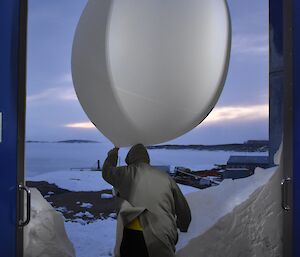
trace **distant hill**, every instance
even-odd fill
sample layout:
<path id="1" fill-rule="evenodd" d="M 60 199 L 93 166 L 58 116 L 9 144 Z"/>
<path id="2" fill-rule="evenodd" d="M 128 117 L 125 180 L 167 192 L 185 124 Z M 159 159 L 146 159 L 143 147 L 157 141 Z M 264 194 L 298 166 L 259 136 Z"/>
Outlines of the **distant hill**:
<path id="1" fill-rule="evenodd" d="M 26 143 L 51 143 L 49 141 L 45 141 L 31 140 L 27 140 Z"/>
<path id="2" fill-rule="evenodd" d="M 57 141 L 54 143 L 99 143 L 98 141 L 88 140 L 83 140 L 76 139 L 72 140 L 67 140 Z"/>
<path id="3" fill-rule="evenodd" d="M 208 145 L 173 145 L 169 144 L 163 145 L 147 146 L 148 149 L 158 149 L 179 150 L 197 150 L 216 151 L 227 151 L 248 152 L 266 152 L 269 150 L 269 146 L 268 141 L 259 141 L 255 142 L 251 141 L 251 142 L 247 141 L 247 142 L 240 144 L 230 144 Z"/>
<path id="4" fill-rule="evenodd" d="M 29 140 L 25 142 L 27 143 L 100 143 L 99 141 L 87 140 L 74 139 L 72 140 L 68 140 L 54 141 L 50 142 L 52 141 L 43 141 Z"/>
<path id="5" fill-rule="evenodd" d="M 147 149 L 157 149 L 180 150 L 195 150 L 218 151 L 225 151 L 248 152 L 267 152 L 269 149 L 269 141 L 265 140 L 250 140 L 243 143 L 222 144 L 212 145 L 205 145 L 197 144 L 187 145 L 169 144 L 159 145 L 147 146 Z M 51 141 L 41 141 L 29 140 L 25 143 L 100 143 L 99 141 L 75 139 L 74 139 L 72 140 Z"/>

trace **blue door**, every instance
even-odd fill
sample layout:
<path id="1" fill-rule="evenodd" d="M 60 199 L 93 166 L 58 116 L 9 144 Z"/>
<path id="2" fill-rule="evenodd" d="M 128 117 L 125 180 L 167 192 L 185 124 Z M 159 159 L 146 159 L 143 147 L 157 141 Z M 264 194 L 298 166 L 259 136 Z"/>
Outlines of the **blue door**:
<path id="1" fill-rule="evenodd" d="M 293 158 L 294 162 L 293 187 L 293 197 L 294 201 L 293 206 L 294 211 L 293 214 L 293 228 L 294 256 L 300 256 L 300 249 L 299 245 L 300 239 L 300 166 L 299 162 L 300 152 L 300 103 L 299 99 L 300 93 L 300 3 L 298 0 L 294 0 L 292 8 L 293 12 L 292 14 L 293 16 L 293 56 L 293 89 L 294 87 L 293 96 L 294 112 L 293 116 L 294 122 L 294 153 Z"/>
<path id="2" fill-rule="evenodd" d="M 23 178 L 23 159 L 22 154 L 24 147 L 24 127 L 23 123 L 25 111 L 25 71 L 26 21 L 26 1 L 22 0 L 1 0 L 0 3 L 0 177 L 0 242 L 0 256 L 7 257 L 22 256 L 22 227 L 18 225 L 20 217 L 23 216 L 20 206 L 22 205 L 18 203 L 20 191 L 17 185 L 22 184 Z"/>
<path id="3" fill-rule="evenodd" d="M 270 0 L 270 13 L 275 14 L 271 22 L 276 33 L 274 43 L 277 44 L 277 49 L 282 49 L 281 57 L 283 70 L 282 76 L 283 86 L 282 92 L 284 109 L 283 127 L 283 136 L 284 140 L 283 149 L 283 164 L 285 181 L 292 181 L 286 191 L 284 186 L 282 198 L 285 208 L 284 222 L 284 236 L 283 240 L 284 246 L 284 257 L 296 257 L 300 256 L 300 250 L 299 246 L 300 238 L 300 169 L 299 161 L 300 153 L 300 103 L 299 99 L 300 93 L 300 7 L 300 1 L 296 0 Z M 288 202 L 287 206 L 284 204 Z"/>

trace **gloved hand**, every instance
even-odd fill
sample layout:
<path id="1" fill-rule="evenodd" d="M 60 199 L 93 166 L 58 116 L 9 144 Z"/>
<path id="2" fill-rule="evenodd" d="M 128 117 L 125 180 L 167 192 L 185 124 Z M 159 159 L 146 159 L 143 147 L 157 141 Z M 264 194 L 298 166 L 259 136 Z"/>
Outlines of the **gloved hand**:
<path id="1" fill-rule="evenodd" d="M 115 147 L 109 151 L 108 154 L 109 155 L 118 155 L 119 148 L 117 147 Z"/>

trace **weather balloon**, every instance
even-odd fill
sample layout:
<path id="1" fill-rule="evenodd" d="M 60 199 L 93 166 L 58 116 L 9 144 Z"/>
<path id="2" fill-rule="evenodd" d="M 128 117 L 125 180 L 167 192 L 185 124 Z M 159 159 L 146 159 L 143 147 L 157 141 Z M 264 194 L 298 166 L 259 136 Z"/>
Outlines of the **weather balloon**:
<path id="1" fill-rule="evenodd" d="M 203 121 L 216 104 L 224 85 L 228 69 L 231 43 L 231 28 L 229 10 L 225 0 L 95 0 L 89 0 L 80 18 L 74 37 L 72 53 L 72 74 L 75 90 L 82 106 L 89 118 L 101 132 L 117 146 L 128 146 L 137 143 L 142 143 L 146 145 L 161 143 L 175 138 L 191 130 Z"/>

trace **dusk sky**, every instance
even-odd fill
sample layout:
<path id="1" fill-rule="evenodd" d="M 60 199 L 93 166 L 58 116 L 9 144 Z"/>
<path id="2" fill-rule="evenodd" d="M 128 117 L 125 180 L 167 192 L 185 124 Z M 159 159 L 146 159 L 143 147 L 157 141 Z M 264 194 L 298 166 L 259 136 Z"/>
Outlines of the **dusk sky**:
<path id="1" fill-rule="evenodd" d="M 74 32 L 81 13 L 88 0 L 29 0 L 27 83 L 27 125 L 26 130 L 27 140 L 43 140 L 50 141 L 70 139 L 85 139 L 102 141 L 108 141 L 96 128 L 92 126 L 78 101 L 73 87 L 71 73 L 71 51 Z M 231 57 L 229 71 L 224 89 L 215 108 L 204 122 L 190 132 L 167 143 L 186 144 L 205 144 L 236 143 L 243 142 L 249 139 L 268 139 L 268 23 L 268 0 L 228 0 L 231 16 L 233 33 Z"/>

